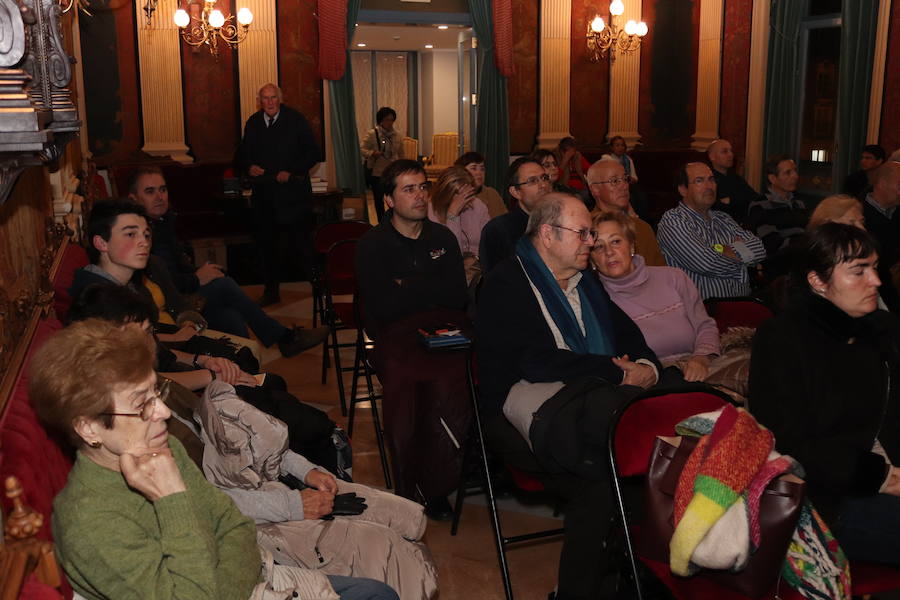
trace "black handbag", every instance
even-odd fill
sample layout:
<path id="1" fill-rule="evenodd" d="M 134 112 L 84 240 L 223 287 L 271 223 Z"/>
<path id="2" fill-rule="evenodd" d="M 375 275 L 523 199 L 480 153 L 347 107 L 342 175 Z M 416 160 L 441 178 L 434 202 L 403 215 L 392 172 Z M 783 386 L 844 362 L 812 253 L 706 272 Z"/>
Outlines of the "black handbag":
<path id="1" fill-rule="evenodd" d="M 739 572 L 703 569 L 694 576 L 706 578 L 720 585 L 752 598 L 759 598 L 772 590 L 777 581 L 800 514 L 805 494 L 805 482 L 782 476 L 771 481 L 762 496 L 759 507 L 760 545 L 750 557 L 747 566 Z M 645 513 L 637 551 L 640 556 L 668 564 L 669 560 L 669 543 L 674 533 L 673 512 L 675 491 L 683 468 L 699 439 L 685 436 L 681 438 L 681 445 L 675 446 L 660 437 L 656 439 L 646 480 L 645 501 Z"/>

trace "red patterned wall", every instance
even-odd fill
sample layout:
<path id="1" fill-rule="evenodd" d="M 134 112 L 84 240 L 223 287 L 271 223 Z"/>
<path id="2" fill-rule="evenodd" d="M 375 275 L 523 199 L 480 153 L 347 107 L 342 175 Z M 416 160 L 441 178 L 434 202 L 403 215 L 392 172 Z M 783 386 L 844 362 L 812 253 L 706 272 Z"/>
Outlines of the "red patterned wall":
<path id="1" fill-rule="evenodd" d="M 589 60 L 585 37 L 588 22 L 592 20 L 596 14 L 608 15 L 608 3 L 603 0 L 577 0 L 572 3 L 571 22 L 570 127 L 570 131 L 583 151 L 594 154 L 605 148 L 605 138 L 608 126 L 609 98 L 609 63 L 607 59 L 594 63 Z"/>
<path id="2" fill-rule="evenodd" d="M 532 151 L 538 131 L 538 82 L 539 76 L 537 51 L 539 34 L 538 23 L 538 3 L 533 0 L 512 0 L 513 12 L 513 56 L 516 73 L 508 79 L 508 104 L 511 154 L 524 154 Z"/>
<path id="3" fill-rule="evenodd" d="M 888 43 L 888 53 L 886 65 L 884 93 L 880 129 L 879 143 L 889 154 L 900 147 L 900 2 L 894 0 L 892 4 Z"/>
<path id="4" fill-rule="evenodd" d="M 218 59 L 211 54 L 206 46 L 191 47 L 182 42 L 181 49 L 186 143 L 190 148 L 196 162 L 214 162 L 231 161 L 239 139 L 236 124 L 239 118 L 235 61 L 235 53 L 228 44 L 220 41 Z M 221 0 L 216 6 L 226 14 L 235 14 L 234 4 Z"/>
<path id="5" fill-rule="evenodd" d="M 752 16 L 752 0 L 726 0 L 725 4 L 723 54 L 722 61 L 719 136 L 731 142 L 736 158 L 736 166 L 740 169 L 743 161 L 746 140 L 747 100 L 749 76 Z"/>
<path id="6" fill-rule="evenodd" d="M 324 141 L 323 85 L 317 69 L 318 29 L 315 14 L 316 0 L 290 0 L 277 2 L 277 25 L 279 68 L 279 83 L 284 95 L 284 103 L 300 111 L 309 120 L 320 147 Z"/>

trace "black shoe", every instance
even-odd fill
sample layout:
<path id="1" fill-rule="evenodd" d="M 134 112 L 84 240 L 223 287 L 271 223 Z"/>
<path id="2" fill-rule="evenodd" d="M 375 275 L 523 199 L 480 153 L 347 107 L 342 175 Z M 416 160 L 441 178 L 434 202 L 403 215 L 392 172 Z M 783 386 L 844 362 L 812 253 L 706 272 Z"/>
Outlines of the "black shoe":
<path id="1" fill-rule="evenodd" d="M 276 294 L 264 293 L 262 297 L 256 302 L 262 309 L 269 306 L 280 302 L 280 295 Z"/>
<path id="2" fill-rule="evenodd" d="M 330 331 L 328 327 L 322 327 L 308 329 L 303 329 L 295 327 L 286 334 L 283 339 L 278 342 L 279 349 L 284 357 L 291 357 L 308 349 L 319 345 L 326 341 Z"/>
<path id="3" fill-rule="evenodd" d="M 452 520 L 453 516 L 453 510 L 449 502 L 446 497 L 441 496 L 426 500 L 424 511 L 427 517 L 434 520 L 448 522 Z"/>

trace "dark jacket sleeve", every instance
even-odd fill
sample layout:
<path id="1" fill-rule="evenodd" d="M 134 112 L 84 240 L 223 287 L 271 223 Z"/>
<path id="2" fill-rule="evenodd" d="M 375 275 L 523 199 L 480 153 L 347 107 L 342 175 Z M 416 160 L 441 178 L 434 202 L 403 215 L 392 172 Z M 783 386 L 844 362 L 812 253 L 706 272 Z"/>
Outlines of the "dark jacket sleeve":
<path id="1" fill-rule="evenodd" d="M 486 224 L 482 231 L 479 250 L 479 262 L 484 273 L 490 272 L 501 260 L 509 255 L 509 244 L 505 234 L 505 230 L 501 225 L 499 219 L 509 218 L 504 214 L 494 218 Z"/>
<path id="2" fill-rule="evenodd" d="M 551 331 L 544 318 L 539 305 L 517 261 L 512 257 L 501 262 L 487 277 L 479 298 L 477 321 L 477 352 L 486 407 L 502 405 L 511 386 L 521 378 L 531 382 L 563 381 L 567 383 L 586 375 L 597 376 L 617 385 L 622 382 L 625 373 L 611 361 L 613 357 L 593 354 L 581 354 L 557 348 Z M 647 346 L 638 328 L 617 306 L 610 302 L 613 336 L 617 354 L 629 354 L 630 359 L 646 358 L 658 365 L 655 355 Z"/>
<path id="3" fill-rule="evenodd" d="M 793 457 L 802 465 L 810 483 L 842 495 L 847 493 L 876 494 L 885 478 L 885 461 L 880 455 L 867 451 L 852 451 L 855 446 L 854 434 L 838 424 L 833 425 L 826 430 L 815 427 L 816 411 L 823 410 L 818 404 L 824 401 L 815 390 L 814 385 L 823 381 L 825 374 L 811 364 L 804 343 L 805 333 L 792 327 L 782 319 L 770 319 L 762 324 L 755 334 L 752 349 L 749 382 L 749 408 L 754 417 L 773 432 L 778 450 Z"/>
<path id="4" fill-rule="evenodd" d="M 312 132 L 311 126 L 306 118 L 298 112 L 294 111 L 295 121 L 294 133 L 298 150 L 292 158 L 289 170 L 293 176 L 307 177 L 309 172 L 320 160 L 320 151 Z"/>
<path id="5" fill-rule="evenodd" d="M 241 174 L 246 176 L 249 169 L 254 163 L 254 153 L 258 143 L 258 137 L 259 125 L 257 122 L 258 113 L 253 113 L 245 123 L 244 134 L 238 147 L 235 161 Z"/>
<path id="6" fill-rule="evenodd" d="M 177 319 L 177 315 L 184 311 L 193 309 L 185 297 L 181 295 L 174 283 L 164 262 L 158 257 L 151 255 L 147 270 L 150 279 L 160 287 L 165 298 L 165 310 Z"/>

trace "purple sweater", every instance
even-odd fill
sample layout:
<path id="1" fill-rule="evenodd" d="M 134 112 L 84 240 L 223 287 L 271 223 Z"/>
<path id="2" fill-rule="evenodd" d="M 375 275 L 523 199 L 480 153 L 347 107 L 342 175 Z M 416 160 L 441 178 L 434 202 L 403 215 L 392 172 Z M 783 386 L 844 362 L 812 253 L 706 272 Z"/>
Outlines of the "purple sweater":
<path id="1" fill-rule="evenodd" d="M 640 254 L 632 257 L 634 270 L 626 276 L 615 279 L 598 274 L 611 299 L 636 323 L 642 332 L 649 347 L 655 352 L 665 367 L 686 355 L 701 355 L 718 354 L 720 349 L 717 325 L 707 313 L 696 286 L 684 272 L 677 268 L 665 267 L 647 267 Z"/>

